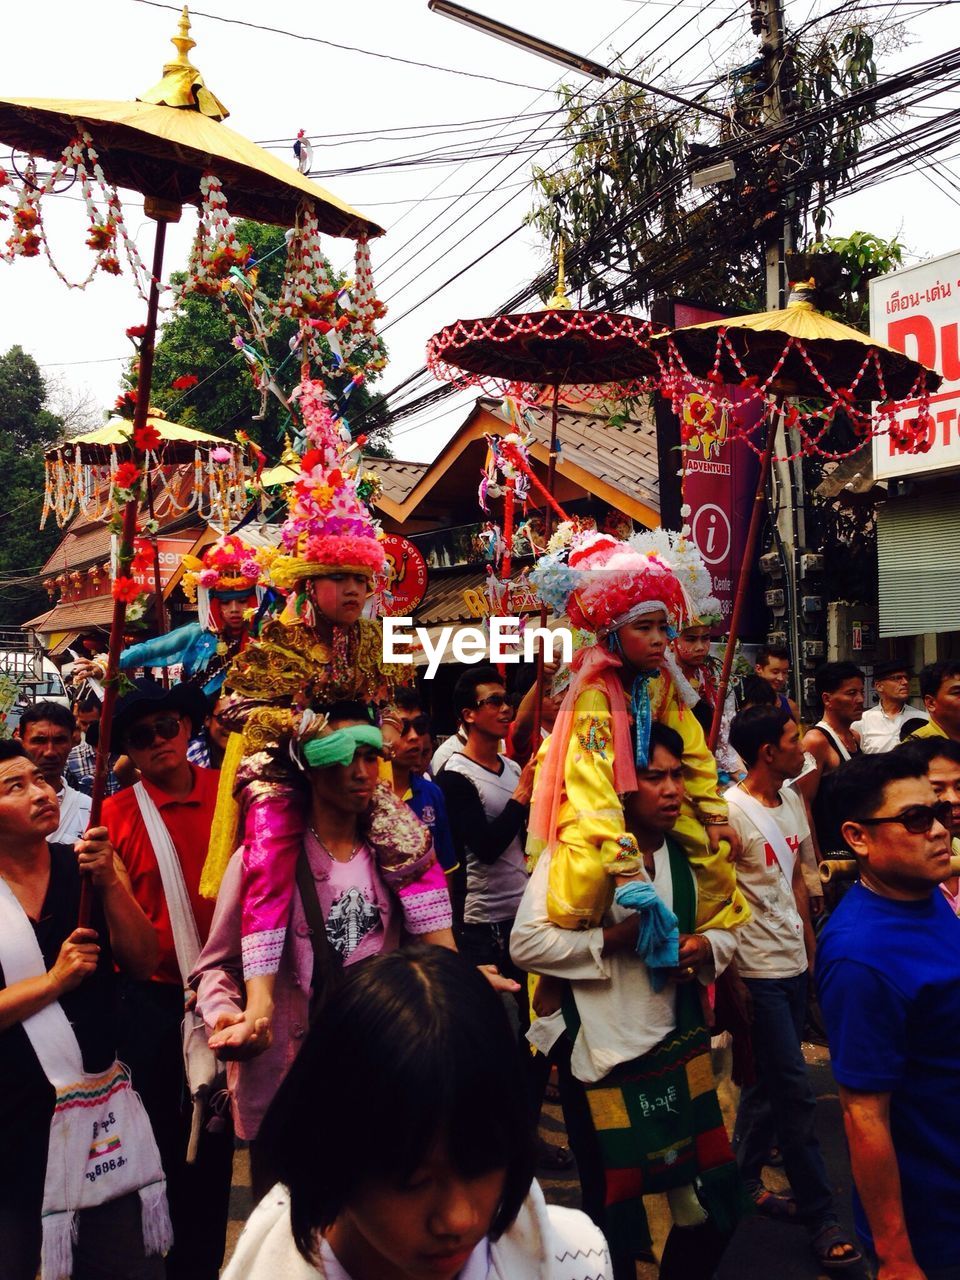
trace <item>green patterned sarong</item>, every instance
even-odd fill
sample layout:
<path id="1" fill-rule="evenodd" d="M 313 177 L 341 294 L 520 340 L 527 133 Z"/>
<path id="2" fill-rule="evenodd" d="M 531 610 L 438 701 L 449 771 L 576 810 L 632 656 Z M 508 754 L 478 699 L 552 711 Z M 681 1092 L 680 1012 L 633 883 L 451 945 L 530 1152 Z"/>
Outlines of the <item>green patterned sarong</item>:
<path id="1" fill-rule="evenodd" d="M 717 1098 L 710 1054 L 710 1033 L 706 1026 L 695 982 L 676 987 L 677 1027 L 673 1034 L 640 1057 L 617 1067 L 601 1080 L 585 1086 L 606 1175 L 605 1231 L 613 1253 L 638 1253 L 650 1247 L 650 1236 L 642 1197 L 693 1183 L 706 1212 L 720 1231 L 731 1231 L 747 1204 Z M 694 932 L 696 903 L 693 876 L 683 850 L 668 840 L 675 910 L 681 933 Z M 575 1036 L 579 1021 L 569 1031 Z"/>

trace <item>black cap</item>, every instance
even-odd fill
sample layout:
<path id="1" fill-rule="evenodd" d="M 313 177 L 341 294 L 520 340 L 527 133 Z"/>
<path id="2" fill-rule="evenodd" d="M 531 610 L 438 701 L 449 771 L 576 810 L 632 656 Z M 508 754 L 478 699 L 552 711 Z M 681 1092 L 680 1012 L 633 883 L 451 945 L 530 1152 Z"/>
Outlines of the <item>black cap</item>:
<path id="1" fill-rule="evenodd" d="M 161 711 L 176 711 L 188 716 L 192 725 L 192 737 L 197 734 L 208 713 L 206 700 L 200 688 L 190 683 L 178 683 L 167 690 L 158 682 L 147 679 L 140 679 L 118 700 L 114 713 L 112 727 L 113 742 L 116 749 L 123 749 L 126 734 L 132 725 L 145 714 Z"/>
<path id="2" fill-rule="evenodd" d="M 907 660 L 890 659 L 874 663 L 872 678 L 874 682 L 896 673 L 905 672 L 908 677 L 912 676 L 912 664 Z"/>

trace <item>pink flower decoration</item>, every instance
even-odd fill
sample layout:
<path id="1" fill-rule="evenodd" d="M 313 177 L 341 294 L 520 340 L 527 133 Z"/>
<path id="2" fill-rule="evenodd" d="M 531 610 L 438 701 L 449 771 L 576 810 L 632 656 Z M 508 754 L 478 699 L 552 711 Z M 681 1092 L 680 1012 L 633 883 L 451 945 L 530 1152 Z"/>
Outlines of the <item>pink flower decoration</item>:
<path id="1" fill-rule="evenodd" d="M 230 450 L 222 446 L 216 448 L 211 451 L 211 458 L 214 462 L 221 463 L 226 463 L 231 461 L 232 455 Z"/>
<path id="2" fill-rule="evenodd" d="M 199 578 L 199 585 L 207 589 L 211 589 L 215 587 L 219 580 L 219 574 L 216 569 L 208 568 L 201 571 Z"/>

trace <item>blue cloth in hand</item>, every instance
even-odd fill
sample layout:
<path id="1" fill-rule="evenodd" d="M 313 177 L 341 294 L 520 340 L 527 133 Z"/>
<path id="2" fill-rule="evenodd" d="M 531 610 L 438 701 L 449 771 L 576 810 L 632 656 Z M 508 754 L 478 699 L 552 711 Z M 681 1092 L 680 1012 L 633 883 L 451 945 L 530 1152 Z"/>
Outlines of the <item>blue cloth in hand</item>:
<path id="1" fill-rule="evenodd" d="M 679 926 L 675 914 L 663 903 L 652 882 L 640 878 L 616 887 L 614 898 L 616 904 L 626 909 L 637 911 L 641 916 L 636 952 L 648 967 L 652 988 L 657 992 L 662 990 L 668 979 L 668 974 L 662 971 L 677 968 L 679 961 Z"/>

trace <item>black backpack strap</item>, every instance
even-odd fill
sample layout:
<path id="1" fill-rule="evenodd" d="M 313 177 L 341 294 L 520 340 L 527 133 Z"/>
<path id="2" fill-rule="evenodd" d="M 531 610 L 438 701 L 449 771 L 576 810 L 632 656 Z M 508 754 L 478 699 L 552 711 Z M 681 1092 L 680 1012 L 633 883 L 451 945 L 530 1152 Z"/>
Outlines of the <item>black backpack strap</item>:
<path id="1" fill-rule="evenodd" d="M 296 881 L 310 935 L 310 940 L 314 957 L 312 987 L 309 1015 L 312 1023 L 330 995 L 342 979 L 343 965 L 341 956 L 330 943 L 326 931 L 326 923 L 317 893 L 315 880 L 304 848 L 297 861 Z"/>

